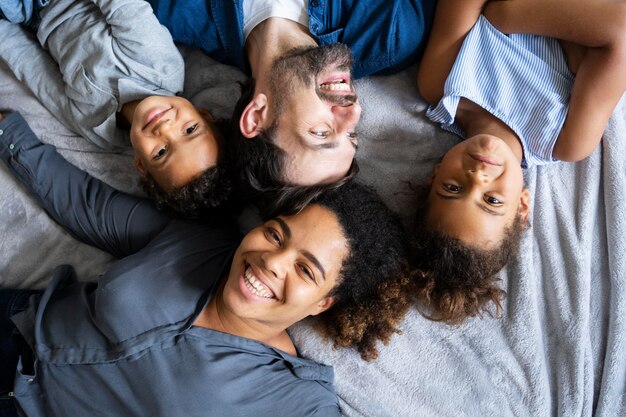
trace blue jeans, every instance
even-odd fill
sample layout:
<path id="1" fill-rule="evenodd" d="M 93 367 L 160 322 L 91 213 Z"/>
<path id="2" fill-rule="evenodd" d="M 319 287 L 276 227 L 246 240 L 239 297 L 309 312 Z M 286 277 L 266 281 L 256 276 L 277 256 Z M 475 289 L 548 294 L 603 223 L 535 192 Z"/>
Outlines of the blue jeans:
<path id="1" fill-rule="evenodd" d="M 13 398 L 9 394 L 12 390 L 19 356 L 25 353 L 30 354 L 30 348 L 26 343 L 10 319 L 10 317 L 19 312 L 24 310 L 28 307 L 30 295 L 41 294 L 42 291 L 32 290 L 3 290 L 0 290 L 0 417 L 18 417 Z"/>
<path id="2" fill-rule="evenodd" d="M 36 32 L 40 22 L 39 11 L 48 4 L 49 0 L 0 0 L 0 18 L 4 18 L 13 23 L 22 24 L 29 29 Z"/>

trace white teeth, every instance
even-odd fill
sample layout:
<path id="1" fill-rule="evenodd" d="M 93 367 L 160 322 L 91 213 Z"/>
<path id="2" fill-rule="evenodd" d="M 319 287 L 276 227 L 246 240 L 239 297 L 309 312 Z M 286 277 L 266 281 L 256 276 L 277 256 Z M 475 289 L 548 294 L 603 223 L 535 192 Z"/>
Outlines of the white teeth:
<path id="1" fill-rule="evenodd" d="M 350 85 L 342 80 L 338 80 L 330 83 L 325 83 L 320 85 L 320 88 L 323 89 L 337 91 L 350 91 Z"/>
<path id="2" fill-rule="evenodd" d="M 254 276 L 250 268 L 248 267 L 245 272 L 244 277 L 244 282 L 246 286 L 252 293 L 261 297 L 268 298 L 274 298 L 272 292 L 259 280 Z"/>

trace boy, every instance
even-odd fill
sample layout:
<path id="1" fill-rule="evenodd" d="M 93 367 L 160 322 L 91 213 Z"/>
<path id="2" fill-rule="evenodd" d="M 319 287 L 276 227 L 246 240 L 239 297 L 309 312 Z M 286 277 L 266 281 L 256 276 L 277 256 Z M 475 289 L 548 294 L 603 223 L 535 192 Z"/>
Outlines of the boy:
<path id="1" fill-rule="evenodd" d="M 140 0 L 85 1 L 59 0 L 40 7 L 28 2 L 21 3 L 34 9 L 21 14 L 30 17 L 26 25 L 37 29 L 37 41 L 22 27 L 0 19 L 0 55 L 19 79 L 24 82 L 50 111 L 70 128 L 100 147 L 115 150 L 122 150 L 130 144 L 134 148 L 136 165 L 141 175 L 144 188 L 158 206 L 188 217 L 196 217 L 203 208 L 219 206 L 227 198 L 230 186 L 223 169 L 217 166 L 221 159 L 220 149 L 221 135 L 207 110 L 195 108 L 189 101 L 174 95 L 182 90 L 184 78 L 184 62 L 168 31 L 158 23 L 149 4 Z M 5 3 L 0 2 L 0 8 L 9 19 Z"/>

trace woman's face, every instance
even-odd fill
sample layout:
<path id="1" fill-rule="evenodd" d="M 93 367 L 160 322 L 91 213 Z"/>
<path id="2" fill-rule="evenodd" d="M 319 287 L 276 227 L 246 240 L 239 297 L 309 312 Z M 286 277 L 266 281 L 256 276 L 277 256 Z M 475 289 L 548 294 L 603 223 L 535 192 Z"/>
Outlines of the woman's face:
<path id="1" fill-rule="evenodd" d="M 327 209 L 319 205 L 310 205 L 298 214 L 288 217 L 278 217 L 254 229 L 246 235 L 235 254 L 229 275 L 223 291 L 222 299 L 225 306 L 241 318 L 257 320 L 281 328 L 286 328 L 308 316 L 318 314 L 329 308 L 335 300 L 327 294 L 337 285 L 342 264 L 348 254 L 349 248 L 341 227 L 335 215 Z"/>

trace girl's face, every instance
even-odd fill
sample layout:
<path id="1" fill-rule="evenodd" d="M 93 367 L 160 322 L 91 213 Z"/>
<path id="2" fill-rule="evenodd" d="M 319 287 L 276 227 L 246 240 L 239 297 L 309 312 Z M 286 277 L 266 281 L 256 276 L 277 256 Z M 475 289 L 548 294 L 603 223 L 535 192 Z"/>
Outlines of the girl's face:
<path id="1" fill-rule="evenodd" d="M 427 217 L 428 224 L 437 230 L 472 245 L 487 249 L 495 247 L 503 239 L 505 230 L 511 225 L 518 213 L 524 223 L 527 219 L 529 208 L 529 192 L 524 187 L 523 173 L 519 161 L 506 143 L 497 137 L 489 135 L 476 135 L 463 141 L 449 150 L 433 172 Z"/>
<path id="2" fill-rule="evenodd" d="M 229 275 L 223 291 L 222 303 L 239 317 L 260 321 L 278 328 L 286 328 L 308 316 L 318 314 L 329 308 L 334 302 L 333 297 L 327 294 L 339 283 L 341 265 L 349 252 L 349 247 L 337 218 L 331 211 L 319 205 L 310 205 L 297 215 L 273 219 L 248 233 L 243 240 L 235 254 Z"/>

